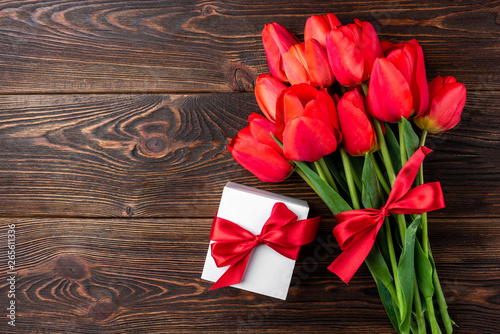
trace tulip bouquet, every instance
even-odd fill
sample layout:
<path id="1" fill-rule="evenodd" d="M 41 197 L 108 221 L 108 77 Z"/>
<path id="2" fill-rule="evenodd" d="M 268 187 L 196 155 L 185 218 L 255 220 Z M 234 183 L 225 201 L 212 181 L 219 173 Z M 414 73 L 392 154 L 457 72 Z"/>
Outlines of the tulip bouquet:
<path id="1" fill-rule="evenodd" d="M 306 22 L 303 42 L 278 23 L 266 24 L 262 36 L 270 73 L 260 75 L 256 80 L 255 95 L 263 116 L 257 113 L 250 115 L 248 125 L 233 138 L 228 147 L 235 160 L 264 182 L 281 182 L 296 172 L 311 186 L 332 212 L 337 223 L 333 233 L 343 251 L 328 268 L 347 284 L 364 261 L 375 280 L 381 300 L 397 333 L 441 333 L 440 325 L 450 334 L 453 330 L 428 239 L 427 212 L 445 207 L 439 182 L 424 184 L 422 164 L 424 157 L 432 151 L 424 146 L 428 133 L 440 133 L 450 129 L 458 123 L 465 104 L 466 92 L 464 85 L 449 76 L 436 78 L 428 84 L 422 49 L 416 40 L 394 44 L 386 41 L 380 41 L 371 23 L 357 20 L 352 24 L 342 25 L 334 14 L 310 17 Z M 419 138 L 411 121 L 422 131 Z"/>

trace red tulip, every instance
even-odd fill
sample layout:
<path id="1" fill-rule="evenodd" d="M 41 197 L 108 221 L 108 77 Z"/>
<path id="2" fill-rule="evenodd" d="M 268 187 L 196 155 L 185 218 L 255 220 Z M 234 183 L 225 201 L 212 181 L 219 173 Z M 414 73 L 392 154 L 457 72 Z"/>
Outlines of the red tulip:
<path id="1" fill-rule="evenodd" d="M 292 46 L 299 43 L 297 37 L 284 27 L 277 23 L 266 24 L 262 32 L 262 37 L 265 51 L 270 71 L 273 76 L 283 82 L 289 82 L 285 74 L 282 62 L 282 57 L 289 49 Z"/>
<path id="2" fill-rule="evenodd" d="M 343 136 L 343 147 L 351 156 L 359 156 L 375 152 L 379 148 L 375 129 L 370 117 L 365 110 L 363 96 L 356 90 L 345 93 L 337 105 L 337 109 L 340 122 L 341 129 Z"/>
<path id="3" fill-rule="evenodd" d="M 420 128 L 428 130 L 431 133 L 440 133 L 449 130 L 458 124 L 466 101 L 466 88 L 462 83 L 458 83 L 454 77 L 448 76 L 444 77 L 438 76 L 429 83 L 429 90 L 430 104 L 427 110 L 419 116 L 414 119 L 415 124 Z"/>
<path id="4" fill-rule="evenodd" d="M 327 33 L 326 45 L 329 62 L 335 76 L 340 84 L 348 87 L 357 85 L 367 80 L 370 76 L 375 59 L 384 55 L 376 32 L 371 23 L 355 20 L 355 24 L 344 25 Z"/>
<path id="5" fill-rule="evenodd" d="M 270 134 L 275 132 L 275 125 L 271 122 L 259 114 L 254 113 L 249 116 L 249 123 L 247 127 L 239 131 L 237 135 L 232 140 L 228 147 L 233 157 L 239 164 L 259 178 L 262 182 L 280 182 L 286 179 L 293 171 L 291 164 L 287 162 L 280 147 L 274 140 Z"/>
<path id="6" fill-rule="evenodd" d="M 424 59 L 423 50 L 415 39 L 413 40 L 396 44 L 387 50 L 388 54 L 387 57 L 400 71 L 405 77 L 410 86 L 413 102 L 412 116 L 417 116 L 426 110 L 429 100 L 429 96 Z"/>
<path id="7" fill-rule="evenodd" d="M 260 108 L 264 114 L 270 121 L 275 122 L 276 108 L 276 103 L 278 96 L 287 86 L 280 81 L 269 74 L 261 74 L 256 80 L 256 82 L 254 90 L 257 102 Z"/>
<path id="8" fill-rule="evenodd" d="M 386 58 L 379 58 L 375 61 L 371 75 L 367 99 L 367 108 L 370 114 L 376 118 L 391 123 L 398 122 L 403 117 L 407 118 L 413 115 L 418 115 L 425 111 L 428 103 L 428 90 L 423 55 L 423 51 L 416 40 L 411 40 L 410 42 L 397 44 L 387 50 L 388 54 Z"/>
<path id="9" fill-rule="evenodd" d="M 285 89 L 278 98 L 276 120 L 276 136 L 283 144 L 284 155 L 287 159 L 297 161 L 308 161 L 313 162 L 318 160 L 322 157 L 335 151 L 342 138 L 339 128 L 339 123 L 335 105 L 330 95 L 325 90 L 319 90 L 307 84 L 298 84 Z"/>
<path id="10" fill-rule="evenodd" d="M 310 39 L 303 43 L 297 44 L 291 47 L 288 52 L 284 54 L 283 59 L 284 67 L 287 78 L 291 84 L 307 83 L 316 87 L 329 87 L 335 82 L 335 78 L 328 64 L 328 60 L 326 50 L 321 46 L 319 42 L 313 39 Z"/>
<path id="11" fill-rule="evenodd" d="M 308 18 L 305 25 L 304 36 L 304 40 L 313 39 L 317 40 L 326 49 L 326 36 L 329 31 L 338 27 L 342 25 L 342 24 L 334 14 L 330 13 L 326 15 L 314 15 Z"/>

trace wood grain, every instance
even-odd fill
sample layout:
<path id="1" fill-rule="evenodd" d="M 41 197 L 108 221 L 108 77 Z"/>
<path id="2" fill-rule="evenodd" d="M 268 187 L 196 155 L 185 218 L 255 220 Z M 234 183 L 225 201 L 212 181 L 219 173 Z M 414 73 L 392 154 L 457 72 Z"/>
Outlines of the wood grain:
<path id="1" fill-rule="evenodd" d="M 261 42 L 261 32 L 265 23 L 277 21 L 302 38 L 305 20 L 312 14 L 334 12 L 346 24 L 357 18 L 372 22 L 382 38 L 396 42 L 417 38 L 424 49 L 430 78 L 446 74 L 455 76 L 459 81 L 488 90 L 499 90 L 500 56 L 498 39 L 500 35 L 499 1 L 448 1 L 444 3 L 432 1 L 338 1 L 332 2 L 310 1 L 283 1 L 270 3 L 264 0 L 248 2 L 232 1 L 111 1 L 89 0 L 75 2 L 46 0 L 42 1 L 5 1 L 0 4 L 0 88 L 1 94 L 24 93 L 154 92 L 159 93 L 245 91 L 252 90 L 254 80 L 260 73 L 269 72 Z"/>
<path id="2" fill-rule="evenodd" d="M 277 184 L 264 184 L 237 164 L 226 149 L 227 141 L 246 125 L 246 119 L 249 114 L 258 110 L 253 94 L 195 94 L 185 95 L 19 95 L 0 97 L 0 148 L 0 216 L 30 216 L 161 217 L 210 217 L 216 212 L 222 189 L 227 181 L 238 182 L 309 200 L 314 210 L 327 215 L 326 208 L 304 182 L 295 176 L 286 182 Z M 445 216 L 497 217 L 500 209 L 497 205 L 500 192 L 497 182 L 500 164 L 498 145 L 500 141 L 500 123 L 494 112 L 483 105 L 486 96 L 491 101 L 498 101 L 498 95 L 483 93 L 480 98 L 471 95 L 460 126 L 444 135 L 431 136 L 427 144 L 437 152 L 427 160 L 425 170 L 429 181 L 440 180 L 443 185 L 448 208 L 436 214 Z"/>
<path id="3" fill-rule="evenodd" d="M 447 208 L 430 213 L 430 242 L 452 318 L 458 323 L 456 334 L 498 333 L 500 326 L 500 79 L 500 0 L 416 1 L 301 1 L 103 0 L 64 1 L 60 0 L 0 1 L 0 309 L 0 332 L 22 333 L 350 333 L 385 334 L 394 332 L 384 311 L 371 276 L 364 264 L 347 287 L 325 268 L 341 252 L 332 235 L 333 218 L 315 194 L 295 175 L 281 184 L 265 184 L 239 166 L 226 150 L 226 144 L 246 123 L 247 116 L 259 110 L 252 92 L 256 76 L 268 70 L 260 35 L 265 23 L 279 22 L 302 39 L 305 21 L 311 14 L 335 13 L 344 24 L 356 18 L 372 22 L 381 39 L 397 42 L 416 38 L 424 49 L 428 80 L 438 75 L 452 75 L 467 86 L 467 103 L 460 125 L 445 134 L 428 136 L 427 145 L 436 151 L 425 161 L 425 179 L 442 183 Z M 228 180 L 307 200 L 313 215 L 324 215 L 317 239 L 302 249 L 286 302 L 231 288 L 208 291 L 211 284 L 200 279 L 207 248 L 212 218 L 217 210 L 222 189 Z M 8 224 L 16 225 L 16 328 L 8 328 L 5 308 L 8 304 L 7 235 Z"/>
<path id="4" fill-rule="evenodd" d="M 290 332 L 381 333 L 392 333 L 391 326 L 385 315 L 368 270 L 363 265 L 348 287 L 325 268 L 340 251 L 331 235 L 332 218 L 324 219 L 316 240 L 304 248 L 297 262 L 287 302 L 231 288 L 207 291 L 212 284 L 199 279 L 206 254 L 211 219 L 73 219 L 1 218 L 0 231 L 3 236 L 8 224 L 15 224 L 16 231 L 18 310 L 18 330 L 29 329 L 30 333 L 108 333 L 139 332 L 168 333 L 201 331 L 205 333 L 237 332 L 246 333 L 264 332 L 279 333 L 292 322 Z M 430 236 L 444 291 L 449 303 L 450 315 L 460 324 L 457 333 L 494 333 L 500 324 L 497 314 L 500 310 L 498 295 L 500 287 L 500 226 L 492 219 L 434 219 Z M 5 304 L 7 285 L 3 275 L 0 284 L 0 301 Z M 6 243 L 0 243 L 0 252 L 6 252 Z"/>

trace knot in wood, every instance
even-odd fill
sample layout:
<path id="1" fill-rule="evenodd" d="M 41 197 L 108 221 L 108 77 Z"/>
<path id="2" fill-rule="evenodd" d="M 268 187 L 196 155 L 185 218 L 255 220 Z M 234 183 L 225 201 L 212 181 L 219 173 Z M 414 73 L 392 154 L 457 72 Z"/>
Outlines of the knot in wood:
<path id="1" fill-rule="evenodd" d="M 71 280 L 81 280 L 87 275 L 87 271 L 85 265 L 80 261 L 78 259 L 71 256 L 63 256 L 56 261 L 56 271 L 62 276 Z"/>
<path id="2" fill-rule="evenodd" d="M 154 153 L 158 153 L 163 151 L 166 147 L 166 143 L 165 138 L 163 138 L 159 136 L 152 136 L 145 141 L 145 145 L 146 149 Z"/>
<path id="3" fill-rule="evenodd" d="M 92 317 L 93 315 L 94 319 L 98 321 L 102 321 L 110 317 L 114 312 L 116 308 L 113 302 L 108 298 L 104 298 L 100 300 L 94 305 L 92 312 Z"/>
<path id="4" fill-rule="evenodd" d="M 214 11 L 213 7 L 209 5 L 205 5 L 202 9 L 202 11 L 203 15 L 207 16 L 213 14 L 214 12 Z"/>
<path id="5" fill-rule="evenodd" d="M 254 81 L 250 74 L 245 70 L 241 68 L 236 68 L 234 72 L 234 76 L 236 85 L 236 90 L 243 92 L 248 91 L 252 91 L 254 88 Z"/>

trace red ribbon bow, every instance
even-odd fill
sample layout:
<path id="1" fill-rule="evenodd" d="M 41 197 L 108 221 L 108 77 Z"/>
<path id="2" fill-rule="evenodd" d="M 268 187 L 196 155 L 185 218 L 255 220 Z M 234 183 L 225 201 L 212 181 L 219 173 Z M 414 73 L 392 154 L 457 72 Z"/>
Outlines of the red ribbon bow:
<path id="1" fill-rule="evenodd" d="M 393 213 L 400 214 L 416 214 L 439 209 L 445 207 L 444 200 L 440 184 L 436 182 L 420 185 L 410 190 L 419 168 L 426 155 L 433 151 L 426 147 L 420 147 L 404 166 L 397 176 L 385 206 L 380 209 L 365 209 L 348 211 L 335 215 L 338 225 L 334 228 L 333 233 L 343 251 L 331 265 L 327 268 L 337 275 L 347 284 L 366 258 L 372 247 L 385 218 Z"/>
<path id="2" fill-rule="evenodd" d="M 219 217 L 215 217 L 213 223 L 210 238 L 210 240 L 214 241 L 211 245 L 211 254 L 215 261 L 218 268 L 231 265 L 225 272 L 209 290 L 215 289 L 239 283 L 242 279 L 247 263 L 253 248 L 261 244 L 265 244 L 284 256 L 291 259 L 296 260 L 300 250 L 300 246 L 304 245 L 314 240 L 320 221 L 320 217 L 301 220 L 297 220 L 297 216 L 293 212 L 288 209 L 284 203 L 279 202 L 274 205 L 270 216 L 262 228 L 260 235 L 255 235 L 235 223 Z"/>

